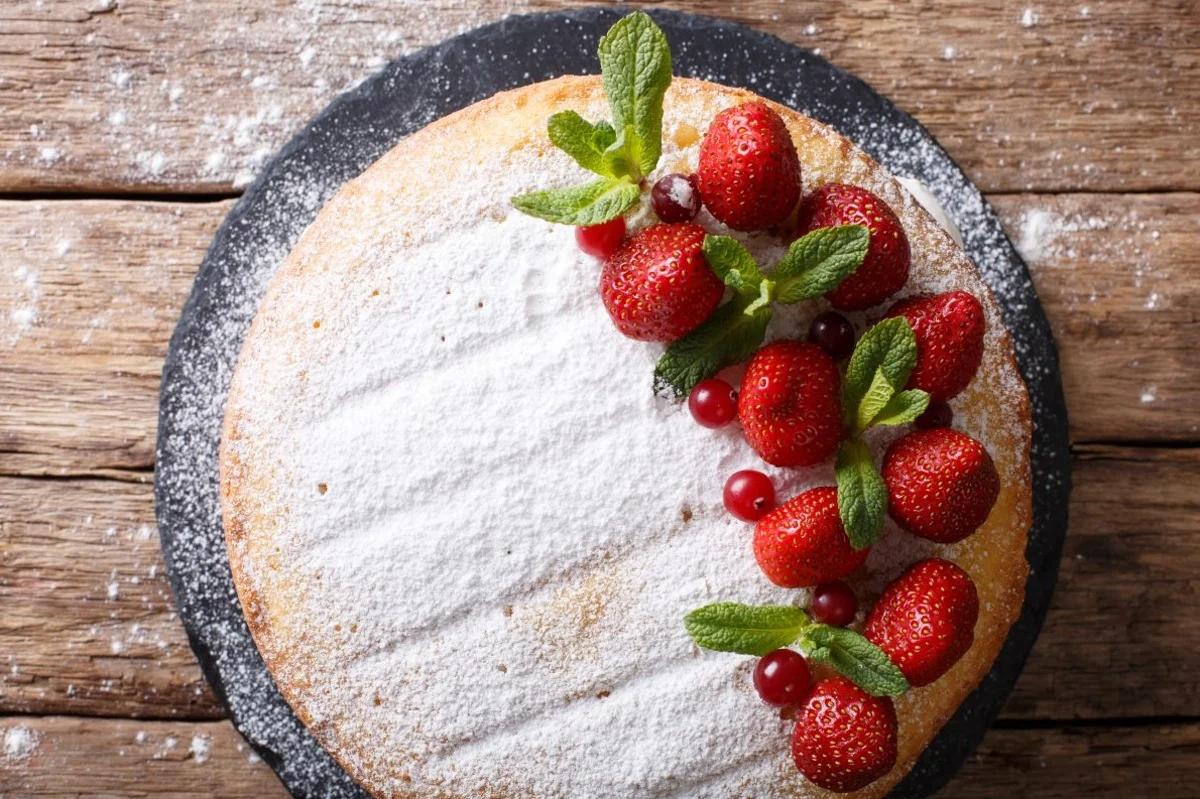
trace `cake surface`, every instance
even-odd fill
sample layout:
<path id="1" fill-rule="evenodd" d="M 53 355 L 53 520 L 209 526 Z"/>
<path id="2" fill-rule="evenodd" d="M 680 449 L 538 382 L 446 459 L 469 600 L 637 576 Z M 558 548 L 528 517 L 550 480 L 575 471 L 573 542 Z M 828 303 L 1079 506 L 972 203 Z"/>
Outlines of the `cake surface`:
<path id="1" fill-rule="evenodd" d="M 571 229 L 521 215 L 509 205 L 513 194 L 578 181 L 580 169 L 545 139 L 545 118 L 568 107 L 594 119 L 606 107 L 598 78 L 564 78 L 496 96 L 435 123 L 403 142 L 331 200 L 276 274 L 243 350 L 228 402 L 221 460 L 223 507 L 234 578 L 258 647 L 289 703 L 351 775 L 375 795 L 391 797 L 757 797 L 825 796 L 794 770 L 787 746 L 789 722 L 758 701 L 744 656 L 700 651 L 680 622 L 689 610 L 715 600 L 793 604 L 806 592 L 773 587 L 754 564 L 749 528 L 723 510 L 720 485 L 735 469 L 758 468 L 771 474 L 782 498 L 834 481 L 832 463 L 802 470 L 767 468 L 735 430 L 709 431 L 693 423 L 683 404 L 654 396 L 649 381 L 662 347 L 622 338 L 595 297 L 600 265 L 577 249 Z M 937 545 L 889 528 L 854 581 L 867 611 L 884 585 L 914 561 L 931 554 L 957 562 L 976 580 L 981 608 L 973 647 L 943 679 L 896 699 L 900 755 L 893 771 L 857 796 L 884 796 L 988 670 L 1022 604 L 1030 508 L 1028 403 L 995 302 L 964 253 L 905 189 L 850 142 L 808 118 L 774 105 L 788 124 L 802 162 L 805 192 L 832 181 L 863 185 L 884 199 L 900 217 L 914 254 L 907 294 L 962 288 L 981 299 L 989 321 L 983 365 L 971 386 L 953 401 L 957 428 L 984 442 L 995 461 L 1003 489 L 986 525 L 960 544 Z M 666 97 L 661 173 L 695 170 L 700 135 L 716 112 L 753 95 L 700 81 L 676 79 Z M 767 338 L 799 336 L 825 304 L 817 300 L 779 312 Z M 779 257 L 783 246 L 763 234 L 738 237 L 764 262 Z M 867 436 L 877 453 L 900 432 L 877 428 Z M 651 221 L 646 207 L 631 215 L 631 227 Z"/>

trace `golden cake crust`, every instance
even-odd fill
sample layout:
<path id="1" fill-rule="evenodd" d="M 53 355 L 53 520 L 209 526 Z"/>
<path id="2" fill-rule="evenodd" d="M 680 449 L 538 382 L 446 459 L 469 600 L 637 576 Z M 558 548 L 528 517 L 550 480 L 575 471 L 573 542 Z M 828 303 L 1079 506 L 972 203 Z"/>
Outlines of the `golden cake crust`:
<path id="1" fill-rule="evenodd" d="M 454 201 L 455 176 L 479 161 L 522 149 L 550 153 L 544 122 L 553 112 L 596 104 L 603 94 L 598 77 L 566 77 L 499 94 L 437 121 L 404 140 L 332 199 L 300 240 L 275 277 L 251 329 L 230 391 L 222 437 L 220 475 L 223 515 L 234 581 L 250 628 L 267 665 L 293 709 L 356 780 L 375 795 L 407 799 L 446 797 L 504 799 L 517 796 L 499 784 L 481 793 L 461 794 L 452 786 L 436 789 L 405 788 L 392 763 L 378 762 L 359 734 L 346 733 L 341 718 L 315 718 L 306 699 L 307 681 L 324 654 L 308 633 L 312 620 L 297 612 L 295 601 L 306 589 L 284 573 L 274 546 L 275 537 L 288 523 L 287 508 L 281 507 L 277 483 L 282 464 L 265 453 L 245 419 L 257 400 L 249 372 L 278 357 L 296 358 L 295 331 L 313 322 L 300 318 L 289 298 L 307 281 L 325 282 L 336 291 L 338 270 L 356 270 L 361 242 L 354 236 L 362 217 L 379 212 L 420 214 Z M 915 690 L 896 701 L 900 730 L 898 763 L 889 774 L 851 797 L 883 797 L 907 772 L 935 734 L 987 674 L 1022 606 L 1027 568 L 1024 555 L 1031 514 L 1029 450 L 1031 431 L 1029 402 L 1018 374 L 1008 334 L 1004 332 L 988 353 L 983 368 L 1004 379 L 977 379 L 955 404 L 988 421 L 993 456 L 1001 476 L 1002 492 L 987 524 L 969 540 L 937 550 L 968 570 L 978 586 L 982 610 L 973 647 L 949 673 L 928 688 Z M 1000 317 L 994 298 L 967 257 L 895 181 L 853 143 L 793 110 L 770 102 L 786 122 L 801 155 L 806 193 L 814 188 L 812 177 L 884 188 L 881 196 L 898 210 L 915 253 L 954 250 L 947 267 L 981 299 L 994 326 Z M 665 98 L 666 135 L 686 138 L 703 131 L 679 130 L 671 122 L 676 105 L 699 106 L 708 119 L 729 105 L 757 98 L 751 92 L 678 77 Z M 780 774 L 781 796 L 827 796 L 792 774 Z M 388 187 L 403 187 L 403 200 L 387 194 Z M 424 179 L 435 164 L 441 179 Z M 277 568 L 275 578 L 263 573 Z"/>

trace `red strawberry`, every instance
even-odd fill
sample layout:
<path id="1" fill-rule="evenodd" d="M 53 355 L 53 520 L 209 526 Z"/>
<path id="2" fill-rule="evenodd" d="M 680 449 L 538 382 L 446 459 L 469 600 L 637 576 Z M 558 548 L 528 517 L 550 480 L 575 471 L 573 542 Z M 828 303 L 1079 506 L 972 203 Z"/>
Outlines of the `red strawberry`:
<path id="1" fill-rule="evenodd" d="M 746 439 L 761 458 L 776 466 L 808 466 L 822 461 L 834 453 L 842 437 L 840 378 L 836 364 L 828 353 L 815 345 L 793 340 L 778 340 L 759 349 L 750 362 L 743 378 L 738 401 L 738 413 Z"/>
<path id="2" fill-rule="evenodd" d="M 826 184 L 807 196 L 801 204 L 797 221 L 797 234 L 801 236 L 818 228 L 852 224 L 865 225 L 870 231 L 869 249 L 863 263 L 837 287 L 825 295 L 831 304 L 839 310 L 864 310 L 881 302 L 899 290 L 907 281 L 911 259 L 909 242 L 897 216 L 881 199 L 866 189 L 846 184 Z"/>
<path id="3" fill-rule="evenodd" d="M 715 218 L 735 230 L 757 230 L 779 224 L 790 214 L 800 197 L 801 169 L 794 143 L 783 119 L 762 102 L 753 101 L 726 109 L 713 119 L 701 145 L 698 174 L 704 204 Z"/>
<path id="4" fill-rule="evenodd" d="M 839 793 L 858 791 L 889 772 L 895 764 L 898 748 L 898 724 L 892 700 L 886 697 L 873 697 L 846 678 L 838 676 L 818 682 L 799 711 L 792 741 L 792 754 L 796 767 L 809 780 L 824 789 Z"/>
<path id="5" fill-rule="evenodd" d="M 682 337 L 706 320 L 722 299 L 725 286 L 708 265 L 701 251 L 706 231 L 693 223 L 653 225 L 635 234 L 604 262 L 600 284 L 603 303 L 618 330 L 628 337 L 639 340 L 670 342 Z"/>
<path id="6" fill-rule="evenodd" d="M 967 537 L 986 521 L 1000 491 L 999 477 L 992 459 L 982 443 L 951 427 L 925 430 L 914 430 L 892 443 L 884 458 L 882 474 L 888 490 L 888 512 L 902 528 L 920 537 L 940 543 L 954 543 Z"/>
<path id="7" fill-rule="evenodd" d="M 870 547 L 857 552 L 851 545 L 841 521 L 837 503 L 837 490 L 833 487 L 819 487 L 805 492 L 780 505 L 758 521 L 754 532 L 753 546 L 756 559 L 761 569 L 774 584 L 787 588 L 805 587 L 843 578 L 857 569 L 866 559 Z"/>
<path id="8" fill-rule="evenodd" d="M 866 637 L 882 649 L 904 674 L 911 685 L 918 687 L 929 685 L 948 671 L 972 646 L 979 609 L 977 589 L 968 574 L 952 562 L 936 558 L 918 562 L 889 584 L 870 613 L 864 631 Z"/>
<path id="9" fill-rule="evenodd" d="M 974 377 L 982 360 L 984 345 L 985 320 L 982 306 L 975 297 L 964 291 L 952 291 L 932 296 L 922 295 L 901 299 L 887 311 L 886 317 L 905 316 L 914 332 L 918 347 L 918 360 L 906 387 L 921 389 L 929 393 L 933 400 L 947 401 L 962 392 Z"/>

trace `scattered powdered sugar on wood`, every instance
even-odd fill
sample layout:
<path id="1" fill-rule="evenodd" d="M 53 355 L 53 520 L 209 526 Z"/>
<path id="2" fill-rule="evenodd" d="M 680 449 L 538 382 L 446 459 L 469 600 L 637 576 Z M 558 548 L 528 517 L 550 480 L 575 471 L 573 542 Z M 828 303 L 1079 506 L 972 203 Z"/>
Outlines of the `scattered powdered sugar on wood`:
<path id="1" fill-rule="evenodd" d="M 37 749 L 39 738 L 35 732 L 24 726 L 13 726 L 6 729 L 4 733 L 4 752 L 5 760 L 12 762 L 22 761 L 33 755 Z"/>

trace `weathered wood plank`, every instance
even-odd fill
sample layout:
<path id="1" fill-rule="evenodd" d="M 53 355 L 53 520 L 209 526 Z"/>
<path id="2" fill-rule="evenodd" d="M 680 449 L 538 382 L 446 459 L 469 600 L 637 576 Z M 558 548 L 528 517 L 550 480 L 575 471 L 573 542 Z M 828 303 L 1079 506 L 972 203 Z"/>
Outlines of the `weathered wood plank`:
<path id="1" fill-rule="evenodd" d="M 54 713 L 141 717 L 219 717 L 224 714 L 203 678 L 174 609 L 154 523 L 152 486 L 103 480 L 48 480 L 0 478 L 0 671 L 0 713 Z"/>
<path id="2" fill-rule="evenodd" d="M 1051 612 L 1026 669 L 1004 712 L 1007 717 L 1063 719 L 1200 715 L 1200 554 L 1195 544 L 1200 533 L 1200 450 L 1091 447 L 1083 449 L 1074 461 L 1074 488 L 1070 509 L 1070 526 Z"/>
<path id="3" fill-rule="evenodd" d="M 215 717 L 221 711 L 202 681 L 171 605 L 153 523 L 150 485 L 93 480 L 70 481 L 0 478 L 0 504 L 8 518 L 0 520 L 0 607 L 0 654 L 0 712 Z M 1200 555 L 1193 543 L 1200 532 L 1200 449 L 1086 448 L 1076 460 L 1071 522 L 1059 585 L 1050 618 L 1004 715 L 1009 718 L 1104 718 L 1200 715 Z"/>
<path id="4" fill-rule="evenodd" d="M 266 765 L 259 761 L 228 722 L 190 723 L 49 717 L 0 719 L 0 736 L 19 745 L 17 756 L 0 759 L 0 795 L 25 798 L 102 796 L 114 799 L 142 799 L 166 795 L 189 798 L 217 796 L 227 799 L 285 799 L 288 795 Z M 1139 727 L 991 730 L 978 752 L 939 796 L 958 799 L 985 799 L 1029 795 L 1045 799 L 1065 799 L 1078 796 L 1123 798 L 1133 796 L 1161 799 L 1191 799 L 1200 776 L 1200 724 Z"/>
<path id="5" fill-rule="evenodd" d="M 1029 263 L 1038 292 L 1052 324 L 1058 344 L 1073 440 L 1197 440 L 1200 424 L 1196 398 L 1200 393 L 1200 257 L 1193 243 L 1196 220 L 1200 214 L 1200 194 L 1135 195 L 1003 195 L 991 198 L 1012 238 Z"/>
<path id="6" fill-rule="evenodd" d="M 0 361 L 0 474 L 77 474 L 100 469 L 138 469 L 152 466 L 159 371 L 168 340 L 202 255 L 231 203 L 15 202 L 0 202 L 0 344 L 8 347 Z M 1193 245 L 1194 221 L 1200 213 L 1200 194 L 1154 195 L 1024 195 L 993 198 L 1009 230 L 1028 255 L 1060 346 L 1074 440 L 1194 441 L 1198 437 L 1194 398 L 1200 393 L 1200 256 Z"/>
<path id="7" fill-rule="evenodd" d="M 0 191 L 46 190 L 211 192 L 238 189 L 299 126 L 341 91 L 376 71 L 385 60 L 510 13 L 595 4 L 595 0 L 433 0 L 346 2 L 327 0 L 253 8 L 232 0 L 9 0 L 0 17 Z M 987 191 L 1200 189 L 1200 148 L 1192 132 L 1200 126 L 1200 104 L 1188 101 L 1200 92 L 1200 12 L 1189 0 L 1034 4 L 1013 0 L 961 0 L 933 5 L 872 0 L 854 3 L 695 0 L 654 4 L 737 20 L 814 49 L 863 78 L 922 120 Z"/>
<path id="8" fill-rule="evenodd" d="M 0 203 L 0 347 L 6 348 L 0 359 L 0 472 L 35 474 L 79 472 L 79 468 L 147 468 L 153 464 L 159 378 L 167 343 L 208 242 L 233 202 L 200 205 L 95 201 Z"/>
<path id="9" fill-rule="evenodd" d="M 0 718 L 0 738 L 12 743 L 0 752 L 0 795 L 20 799 L 36 797 L 104 797 L 108 799 L 144 799 L 167 796 L 189 799 L 286 799 L 289 795 L 267 765 L 258 758 L 229 722 L 187 723 L 53 717 L 17 718 Z"/>

